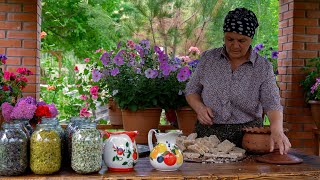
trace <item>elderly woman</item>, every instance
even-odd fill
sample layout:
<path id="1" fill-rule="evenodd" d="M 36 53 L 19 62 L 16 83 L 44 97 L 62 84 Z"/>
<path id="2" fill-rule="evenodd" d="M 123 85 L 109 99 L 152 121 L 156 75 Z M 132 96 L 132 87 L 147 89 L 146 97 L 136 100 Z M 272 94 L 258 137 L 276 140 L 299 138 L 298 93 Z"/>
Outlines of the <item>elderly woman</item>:
<path id="1" fill-rule="evenodd" d="M 227 139 L 241 148 L 242 139 L 243 135 L 242 128 L 255 126 L 259 127 L 263 125 L 263 120 L 262 115 L 265 111 L 270 121 L 271 135 L 271 152 L 277 143 L 281 154 L 286 154 L 291 146 L 291 145 L 283 130 L 283 116 L 278 87 L 277 87 L 271 63 L 256 53 L 251 47 L 251 43 L 257 28 L 259 26 L 257 18 L 253 12 L 244 8 L 238 8 L 229 12 L 225 18 L 223 27 L 224 35 L 224 46 L 219 48 L 211 49 L 203 52 L 196 70 L 186 88 L 186 98 L 190 106 L 194 109 L 197 114 L 198 121 L 196 125 L 196 131 L 200 137 L 207 136 L 214 134 L 221 140 Z"/>

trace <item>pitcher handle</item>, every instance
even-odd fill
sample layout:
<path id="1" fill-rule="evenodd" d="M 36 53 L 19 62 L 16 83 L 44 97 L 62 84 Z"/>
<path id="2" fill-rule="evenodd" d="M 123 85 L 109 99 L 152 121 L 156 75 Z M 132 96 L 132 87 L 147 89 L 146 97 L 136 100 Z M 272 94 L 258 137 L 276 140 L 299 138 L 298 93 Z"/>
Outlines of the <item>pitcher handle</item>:
<path id="1" fill-rule="evenodd" d="M 154 145 L 153 147 L 152 137 L 153 133 L 157 133 L 157 129 L 150 129 L 148 133 L 148 145 L 151 153 L 152 149 L 153 151 Z"/>

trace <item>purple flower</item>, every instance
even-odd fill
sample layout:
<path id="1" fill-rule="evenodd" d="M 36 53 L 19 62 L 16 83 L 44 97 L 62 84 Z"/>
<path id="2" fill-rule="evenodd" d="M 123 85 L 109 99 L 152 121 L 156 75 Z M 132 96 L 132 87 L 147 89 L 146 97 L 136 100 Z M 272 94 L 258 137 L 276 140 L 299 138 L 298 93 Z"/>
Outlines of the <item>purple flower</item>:
<path id="1" fill-rule="evenodd" d="M 157 54 L 161 55 L 159 54 L 163 54 L 163 50 L 162 52 L 161 50 L 158 46 L 154 46 L 154 50 Z"/>
<path id="2" fill-rule="evenodd" d="M 188 66 L 183 66 L 185 67 L 182 67 L 177 75 L 177 78 L 179 82 L 181 82 L 185 81 L 190 77 L 191 73 L 191 72 Z"/>
<path id="3" fill-rule="evenodd" d="M 113 52 L 114 51 L 110 51 L 110 53 L 105 52 L 101 57 L 100 60 L 101 60 L 103 65 L 106 66 L 108 66 L 106 65 L 110 62 L 110 58 Z"/>
<path id="4" fill-rule="evenodd" d="M 179 69 L 180 65 L 179 64 L 175 64 L 171 66 L 171 71 L 175 72 L 176 71 Z"/>
<path id="5" fill-rule="evenodd" d="M 135 47 L 135 48 L 138 52 L 141 58 L 144 56 L 144 52 L 143 48 L 139 45 L 137 44 Z"/>
<path id="6" fill-rule="evenodd" d="M 47 105 L 49 108 L 49 110 L 51 114 L 51 117 L 56 117 L 58 115 L 58 111 L 56 107 L 55 108 L 55 104 L 51 103 L 53 104 L 49 104 Z"/>
<path id="7" fill-rule="evenodd" d="M 259 44 L 254 47 L 254 51 L 257 52 L 263 49 L 264 47 L 265 46 L 261 43 Z"/>
<path id="8" fill-rule="evenodd" d="M 37 106 L 42 106 L 47 105 L 45 101 L 41 101 L 37 103 Z"/>
<path id="9" fill-rule="evenodd" d="M 148 78 L 154 79 L 155 78 L 158 76 L 158 71 L 157 70 L 153 70 L 150 68 L 148 68 L 145 72 L 145 76 Z"/>
<path id="10" fill-rule="evenodd" d="M 97 69 L 93 69 L 92 74 L 92 80 L 93 82 L 97 82 L 101 79 L 102 73 L 99 73 L 101 72 Z"/>
<path id="11" fill-rule="evenodd" d="M 167 54 L 159 54 L 158 59 L 160 63 L 168 62 L 169 58 Z"/>
<path id="12" fill-rule="evenodd" d="M 193 61 L 188 63 L 188 65 L 192 68 L 196 68 L 199 62 L 199 60 L 195 60 Z"/>
<path id="13" fill-rule="evenodd" d="M 111 71 L 111 76 L 117 76 L 115 75 L 119 74 L 119 69 L 117 68 L 113 68 Z"/>
<path id="14" fill-rule="evenodd" d="M 279 58 L 278 57 L 279 52 L 277 51 L 272 51 L 271 56 L 271 58 L 275 59 Z"/>
<path id="15" fill-rule="evenodd" d="M 18 104 L 22 101 L 24 101 L 28 103 L 29 104 L 36 105 L 37 104 L 36 99 L 30 96 L 26 96 L 28 97 L 23 97 L 18 100 L 17 104 Z"/>
<path id="16" fill-rule="evenodd" d="M 124 52 L 124 50 L 120 50 L 114 58 L 113 61 L 116 65 L 120 66 L 124 64 L 124 60 L 122 56 L 122 55 Z"/>
<path id="17" fill-rule="evenodd" d="M 14 107 L 9 103 L 8 102 L 4 102 L 1 106 L 2 112 L 2 116 L 3 116 L 5 121 L 8 122 L 12 119 L 11 118 L 10 116 L 12 111 Z"/>
<path id="18" fill-rule="evenodd" d="M 13 119 L 28 119 L 28 120 L 32 119 L 37 108 L 37 106 L 29 103 L 25 101 L 19 101 L 21 102 L 14 107 L 10 116 Z"/>
<path id="19" fill-rule="evenodd" d="M 141 40 L 140 42 L 141 46 L 145 48 L 145 49 L 149 49 L 150 47 L 150 42 L 147 40 Z"/>
<path id="20" fill-rule="evenodd" d="M 318 77 L 316 81 L 316 82 L 311 88 L 311 93 L 314 94 L 320 84 L 320 80 Z"/>

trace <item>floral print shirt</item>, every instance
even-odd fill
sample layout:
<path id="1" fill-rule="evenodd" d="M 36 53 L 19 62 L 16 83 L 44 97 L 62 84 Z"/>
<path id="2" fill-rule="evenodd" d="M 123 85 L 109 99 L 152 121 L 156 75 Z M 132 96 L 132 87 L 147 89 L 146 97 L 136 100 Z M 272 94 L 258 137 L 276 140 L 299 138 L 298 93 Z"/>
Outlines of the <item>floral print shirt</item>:
<path id="1" fill-rule="evenodd" d="M 220 124 L 237 124 L 244 123 L 259 119 L 262 119 L 262 114 L 271 110 L 278 110 L 282 111 L 282 107 L 280 101 L 279 89 L 277 85 L 272 65 L 269 61 L 259 55 L 250 48 L 251 53 L 248 61 L 241 65 L 233 72 L 226 53 L 225 47 L 220 47 L 203 52 L 200 59 L 200 62 L 186 87 L 185 94 L 187 95 L 195 93 L 201 95 L 204 104 L 212 109 L 214 114 L 213 123 Z"/>

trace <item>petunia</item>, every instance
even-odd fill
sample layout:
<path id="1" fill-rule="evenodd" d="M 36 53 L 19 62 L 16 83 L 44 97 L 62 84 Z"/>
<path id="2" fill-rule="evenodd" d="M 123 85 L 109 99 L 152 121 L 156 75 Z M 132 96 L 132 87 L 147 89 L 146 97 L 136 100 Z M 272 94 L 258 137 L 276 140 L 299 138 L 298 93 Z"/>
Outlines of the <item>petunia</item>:
<path id="1" fill-rule="evenodd" d="M 92 72 L 92 80 L 93 82 L 97 82 L 101 79 L 102 73 L 97 69 L 93 69 Z"/>
<path id="2" fill-rule="evenodd" d="M 86 109 L 88 108 L 82 108 L 80 111 L 80 117 L 90 117 L 91 113 Z"/>

